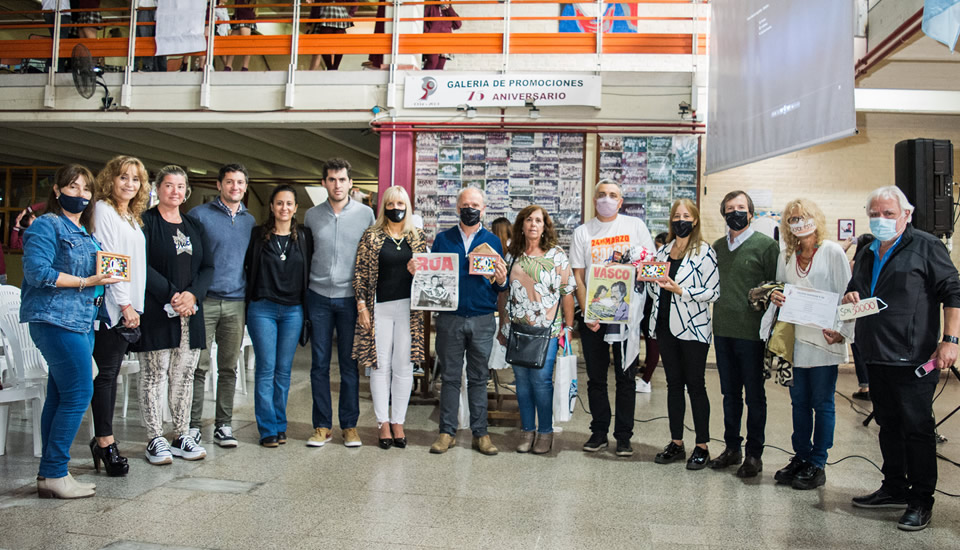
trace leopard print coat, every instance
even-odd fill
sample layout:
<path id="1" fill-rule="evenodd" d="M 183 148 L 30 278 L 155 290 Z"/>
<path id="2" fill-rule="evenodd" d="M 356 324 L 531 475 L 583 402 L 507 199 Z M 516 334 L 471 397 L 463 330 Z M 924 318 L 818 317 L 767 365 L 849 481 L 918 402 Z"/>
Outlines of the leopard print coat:
<path id="1" fill-rule="evenodd" d="M 377 354 L 375 340 L 375 308 L 380 250 L 387 236 L 383 230 L 371 227 L 364 232 L 359 243 L 355 267 L 355 276 L 353 284 L 356 299 L 365 301 L 371 320 L 370 328 L 365 330 L 357 320 L 352 356 L 357 361 L 361 370 L 368 367 L 377 368 Z M 421 363 L 425 360 L 424 331 L 424 312 L 412 309 L 410 314 L 411 332 L 411 363 Z M 425 236 L 422 230 L 417 229 L 413 234 L 405 237 L 414 253 L 427 253 Z"/>

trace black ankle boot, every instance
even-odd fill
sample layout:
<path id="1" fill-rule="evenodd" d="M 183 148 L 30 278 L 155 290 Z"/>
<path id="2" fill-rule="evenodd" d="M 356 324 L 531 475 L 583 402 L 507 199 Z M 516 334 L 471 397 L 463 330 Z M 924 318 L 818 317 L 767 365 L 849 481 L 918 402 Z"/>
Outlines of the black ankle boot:
<path id="1" fill-rule="evenodd" d="M 99 474 L 100 468 L 100 462 L 102 461 L 107 474 L 112 477 L 123 476 L 127 474 L 129 470 L 129 466 L 126 458 L 121 456 L 115 442 L 106 447 L 100 447 L 95 438 L 90 441 L 90 447 L 94 463 L 95 469 Z"/>

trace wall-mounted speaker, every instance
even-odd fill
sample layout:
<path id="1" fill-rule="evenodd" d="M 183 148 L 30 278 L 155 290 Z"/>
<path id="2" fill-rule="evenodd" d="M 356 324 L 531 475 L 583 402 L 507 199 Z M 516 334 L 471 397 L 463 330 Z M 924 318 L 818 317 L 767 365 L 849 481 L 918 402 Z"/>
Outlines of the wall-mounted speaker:
<path id="1" fill-rule="evenodd" d="M 953 235 L 953 149 L 950 140 L 922 139 L 900 141 L 895 147 L 895 178 L 896 184 L 915 207 L 912 223 L 915 228 L 935 235 L 939 237 Z"/>

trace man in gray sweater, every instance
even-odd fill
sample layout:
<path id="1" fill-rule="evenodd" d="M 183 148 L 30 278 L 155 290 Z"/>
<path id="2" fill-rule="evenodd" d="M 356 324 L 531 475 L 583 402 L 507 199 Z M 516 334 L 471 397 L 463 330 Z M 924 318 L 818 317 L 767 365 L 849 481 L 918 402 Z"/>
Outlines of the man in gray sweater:
<path id="1" fill-rule="evenodd" d="M 232 417 L 237 375 L 237 367 L 245 326 L 245 275 L 243 267 L 244 255 L 237 252 L 246 250 L 256 220 L 242 203 L 248 184 L 248 172 L 242 164 L 227 164 L 219 170 L 217 185 L 220 195 L 215 199 L 192 209 L 188 214 L 202 224 L 208 238 L 215 265 L 214 277 L 203 304 L 206 339 L 206 349 L 202 351 L 199 363 L 194 375 L 194 387 L 190 423 L 190 433 L 199 445 L 201 438 L 205 378 L 212 365 L 210 350 L 213 342 L 217 344 L 217 377 L 214 442 L 222 447 L 236 447 L 238 443 L 232 432 Z"/>
<path id="2" fill-rule="evenodd" d="M 352 285 L 357 247 L 363 233 L 375 220 L 373 209 L 348 197 L 352 182 L 349 173 L 351 166 L 345 159 L 334 158 L 327 162 L 323 171 L 323 184 L 328 193 L 328 200 L 308 210 L 305 217 L 305 225 L 313 234 L 314 248 L 307 299 L 307 311 L 311 326 L 311 348 L 312 352 L 311 381 L 313 404 L 312 420 L 315 432 L 307 442 L 308 446 L 321 447 L 332 438 L 332 407 L 330 391 L 330 365 L 334 329 L 337 334 L 338 361 L 340 372 L 340 386 L 338 412 L 344 446 L 359 447 L 361 442 L 356 429 L 359 412 L 359 374 L 357 364 L 351 356 L 358 311 L 365 308 L 366 304 L 356 301 Z"/>

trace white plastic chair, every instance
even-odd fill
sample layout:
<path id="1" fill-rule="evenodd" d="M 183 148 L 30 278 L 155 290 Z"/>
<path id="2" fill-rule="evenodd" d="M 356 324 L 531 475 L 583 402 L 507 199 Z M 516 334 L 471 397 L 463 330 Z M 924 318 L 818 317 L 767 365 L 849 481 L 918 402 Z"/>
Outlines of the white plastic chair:
<path id="1" fill-rule="evenodd" d="M 42 453 L 42 440 L 40 432 L 40 419 L 45 397 L 45 388 L 46 364 L 29 335 L 27 325 L 20 323 L 19 298 L 15 300 L 5 300 L 0 307 L 0 328 L 6 340 L 5 354 L 7 366 L 3 382 L 4 389 L 0 390 L 0 455 L 5 454 L 6 437 L 9 421 L 9 403 L 23 401 L 27 406 L 28 416 L 32 417 L 32 424 L 34 440 L 34 456 L 39 457 Z M 38 377 L 37 372 L 43 373 Z"/>
<path id="2" fill-rule="evenodd" d="M 244 395 L 248 395 L 247 384 L 247 378 L 246 371 L 254 369 L 255 356 L 254 355 L 252 341 L 245 327 L 237 364 L 236 366 L 237 378 L 236 388 Z M 209 371 L 205 379 L 204 388 L 205 392 L 214 392 L 217 386 L 218 373 L 217 358 L 217 344 L 214 340 L 209 348 L 210 362 Z M 249 355 L 247 352 L 249 347 Z"/>

